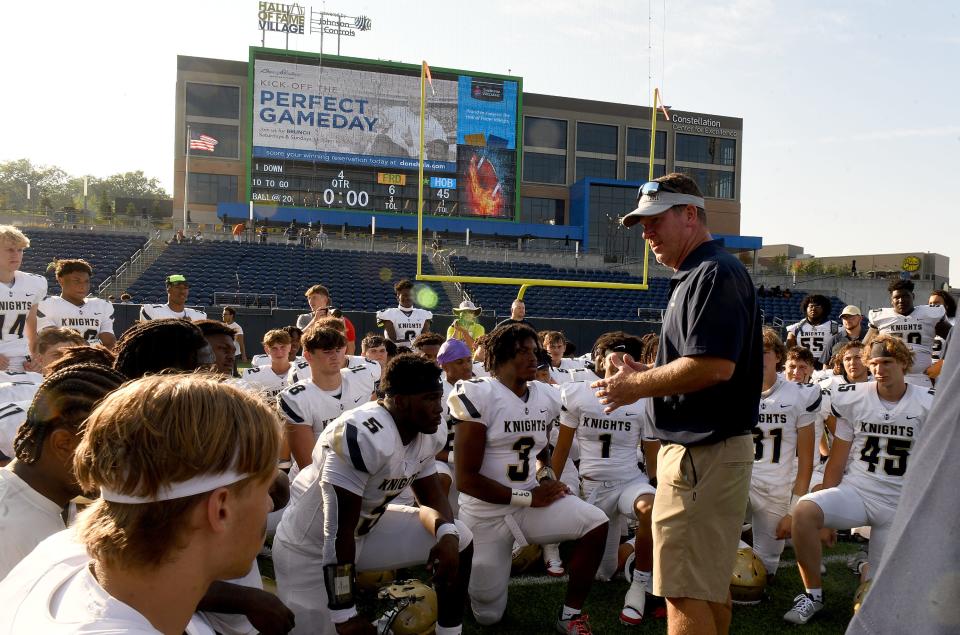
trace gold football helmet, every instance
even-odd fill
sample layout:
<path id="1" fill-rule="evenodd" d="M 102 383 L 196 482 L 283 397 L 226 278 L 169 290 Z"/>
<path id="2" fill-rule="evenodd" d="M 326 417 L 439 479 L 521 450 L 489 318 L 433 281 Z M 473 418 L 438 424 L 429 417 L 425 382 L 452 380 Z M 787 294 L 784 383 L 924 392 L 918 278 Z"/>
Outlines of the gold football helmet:
<path id="1" fill-rule="evenodd" d="M 434 589 L 419 580 L 412 579 L 388 585 L 377 594 L 380 599 L 389 601 L 394 605 L 377 621 L 376 626 L 380 635 L 428 635 L 434 632 L 438 614 L 438 606 L 436 593 Z"/>
<path id="2" fill-rule="evenodd" d="M 854 613 L 859 611 L 868 592 L 872 581 L 872 579 L 863 582 L 859 585 L 855 594 L 853 607 Z"/>
<path id="3" fill-rule="evenodd" d="M 378 591 L 381 587 L 391 583 L 395 580 L 395 570 L 379 570 L 377 571 L 365 571 L 356 573 L 356 583 L 357 589 L 363 592 L 373 592 Z"/>
<path id="4" fill-rule="evenodd" d="M 763 597 L 763 592 L 766 585 L 766 571 L 764 565 L 750 547 L 743 547 L 737 550 L 737 557 L 730 588 L 733 603 L 744 605 L 754 605 L 759 603 Z"/>
<path id="5" fill-rule="evenodd" d="M 522 547 L 518 547 L 513 550 L 512 555 L 511 575 L 517 575 L 523 573 L 534 564 L 540 562 L 542 555 L 542 550 L 540 545 L 531 544 Z"/>

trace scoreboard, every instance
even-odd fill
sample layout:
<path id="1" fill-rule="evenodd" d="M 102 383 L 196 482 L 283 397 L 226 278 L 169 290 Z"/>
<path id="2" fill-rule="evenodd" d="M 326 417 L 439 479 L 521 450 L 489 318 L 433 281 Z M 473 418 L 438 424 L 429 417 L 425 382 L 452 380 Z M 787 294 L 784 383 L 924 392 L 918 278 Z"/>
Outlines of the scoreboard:
<path id="1" fill-rule="evenodd" d="M 322 59 L 312 54 L 252 48 L 251 53 L 249 199 L 259 206 L 266 204 L 307 210 L 296 218 L 311 221 L 311 209 L 322 222 L 322 210 L 410 214 L 417 213 L 420 118 L 420 67 L 324 55 Z M 424 213 L 432 215 L 516 220 L 521 80 L 517 78 L 431 68 L 432 82 L 427 88 L 424 172 Z"/>

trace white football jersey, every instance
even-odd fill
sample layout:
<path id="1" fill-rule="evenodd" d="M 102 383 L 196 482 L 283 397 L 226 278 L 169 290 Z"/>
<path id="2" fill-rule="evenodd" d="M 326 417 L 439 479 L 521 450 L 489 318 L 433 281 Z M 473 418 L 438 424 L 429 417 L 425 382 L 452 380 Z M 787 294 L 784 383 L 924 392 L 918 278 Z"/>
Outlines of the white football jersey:
<path id="1" fill-rule="evenodd" d="M 277 395 L 289 385 L 287 379 L 289 375 L 288 372 L 278 374 L 273 371 L 271 365 L 252 367 L 244 370 L 236 384 L 243 389 L 256 393 L 269 403 L 275 403 Z"/>
<path id="2" fill-rule="evenodd" d="M 580 381 L 585 382 L 588 384 L 599 380 L 600 378 L 593 369 L 584 367 L 577 369 L 571 369 L 569 372 L 571 382 L 576 382 Z"/>
<path id="3" fill-rule="evenodd" d="M 331 486 L 338 486 L 363 498 L 359 520 L 354 533 L 359 540 L 374 527 L 392 500 L 415 480 L 436 473 L 435 455 L 442 447 L 443 441 L 434 435 L 418 435 L 408 444 L 404 446 L 391 414 L 377 402 L 369 402 L 340 416 L 325 429 L 312 454 L 313 463 L 297 475 L 294 488 L 304 491 L 286 509 L 277 531 L 277 537 L 290 544 L 298 546 L 298 551 L 320 555 L 326 563 L 335 561 L 336 518 L 324 518 L 324 498 L 335 495 Z"/>
<path id="4" fill-rule="evenodd" d="M 344 370 L 355 370 L 359 368 L 364 369 L 370 375 L 375 387 L 379 385 L 381 374 L 381 368 L 378 362 L 358 356 L 347 356 L 348 361 L 348 365 Z M 293 363 L 288 373 L 288 385 L 292 385 L 305 379 L 309 379 L 311 375 L 308 362 L 305 360 Z"/>
<path id="5" fill-rule="evenodd" d="M 939 305 L 917 305 L 909 315 L 900 315 L 891 308 L 874 309 L 869 312 L 869 319 L 871 326 L 877 329 L 880 334 L 888 334 L 902 339 L 914 354 L 914 363 L 908 374 L 921 374 L 931 365 L 936 325 L 947 316 L 944 307 Z"/>
<path id="6" fill-rule="evenodd" d="M 839 333 L 839 326 L 834 320 L 828 320 L 818 325 L 813 325 L 804 319 L 787 327 L 788 333 L 795 335 L 798 345 L 810 350 L 815 360 L 825 364 L 830 361 L 834 340 Z"/>
<path id="7" fill-rule="evenodd" d="M 847 468 L 842 482 L 853 484 L 861 495 L 893 505 L 898 501 L 915 440 L 920 432 L 933 400 L 934 391 L 910 384 L 901 399 L 890 409 L 879 399 L 876 382 L 840 385 L 831 395 L 832 410 L 837 419 L 837 438 L 852 442 Z"/>
<path id="8" fill-rule="evenodd" d="M 341 371 L 342 382 L 340 388 L 333 393 L 320 389 L 310 377 L 287 387 L 278 394 L 278 404 L 281 414 L 289 423 L 297 425 L 309 425 L 312 429 L 316 440 L 327 424 L 345 412 L 356 408 L 370 400 L 373 390 L 373 384 L 367 371 L 362 369 L 345 369 Z"/>
<path id="9" fill-rule="evenodd" d="M 14 440 L 19 429 L 26 419 L 27 412 L 32 402 L 31 400 L 4 403 L 0 404 L 0 452 L 10 459 L 14 458 Z"/>
<path id="10" fill-rule="evenodd" d="M 627 481 L 638 477 L 642 474 L 637 461 L 637 448 L 643 438 L 649 438 L 652 427 L 646 414 L 647 398 L 606 414 L 593 389 L 586 382 L 572 382 L 561 387 L 561 403 L 560 424 L 576 430 L 576 437 L 579 442 L 579 472 L 583 477 L 600 481 L 614 480 Z"/>
<path id="11" fill-rule="evenodd" d="M 47 294 L 48 283 L 45 277 L 16 270 L 13 285 L 0 284 L 0 354 L 9 357 L 25 357 L 28 353 L 28 344 L 24 334 L 27 317 L 31 309 L 38 305 Z"/>
<path id="12" fill-rule="evenodd" d="M 820 387 L 808 384 L 799 384 L 778 378 L 770 389 L 761 393 L 757 425 L 752 430 L 755 449 L 752 479 L 792 490 L 797 468 L 797 430 L 812 425 L 820 409 L 822 399 Z"/>
<path id="13" fill-rule="evenodd" d="M 66 300 L 60 296 L 50 296 L 41 301 L 38 308 L 38 331 L 51 326 L 70 328 L 80 333 L 89 344 L 99 343 L 99 334 L 104 332 L 113 334 L 113 320 L 114 308 L 112 304 L 103 299 L 92 297 L 85 298 L 82 306 L 78 306 Z"/>
<path id="14" fill-rule="evenodd" d="M 478 378 L 489 377 L 490 373 L 484 368 L 484 363 L 479 361 L 474 361 L 472 364 L 474 378 Z"/>
<path id="15" fill-rule="evenodd" d="M 168 304 L 144 304 L 141 308 L 139 320 L 144 321 L 158 319 L 177 319 L 198 320 L 207 319 L 207 314 L 201 310 L 185 307 L 183 311 L 177 312 L 172 310 Z"/>
<path id="16" fill-rule="evenodd" d="M 494 377 L 459 381 L 448 399 L 450 411 L 457 420 L 478 422 L 486 426 L 486 443 L 480 474 L 512 489 L 532 490 L 536 485 L 536 457 L 548 443 L 550 429 L 556 422 L 560 413 L 560 396 L 558 391 L 540 382 L 528 382 L 527 399 L 521 398 Z M 489 503 L 461 493 L 460 504 L 478 516 L 502 515 L 504 506 Z"/>
<path id="17" fill-rule="evenodd" d="M 265 354 L 257 354 L 250 359 L 251 367 L 257 367 L 267 365 L 271 365 L 271 359 L 269 355 Z M 301 356 L 296 356 L 292 364 L 296 365 L 299 364 L 306 364 L 306 360 Z"/>
<path id="18" fill-rule="evenodd" d="M 23 401 L 32 401 L 33 398 L 43 380 L 43 376 L 39 373 L 24 371 L 14 371 L 6 370 L 0 372 L 0 402 Z"/>
<path id="19" fill-rule="evenodd" d="M 392 322 L 398 339 L 394 342 L 398 347 L 410 349 L 414 339 L 422 333 L 425 323 L 433 318 L 432 312 L 423 309 L 415 308 L 406 309 L 401 307 L 393 307 L 376 312 L 376 318 L 378 322 L 386 320 Z M 385 329 L 384 336 L 389 337 Z"/>

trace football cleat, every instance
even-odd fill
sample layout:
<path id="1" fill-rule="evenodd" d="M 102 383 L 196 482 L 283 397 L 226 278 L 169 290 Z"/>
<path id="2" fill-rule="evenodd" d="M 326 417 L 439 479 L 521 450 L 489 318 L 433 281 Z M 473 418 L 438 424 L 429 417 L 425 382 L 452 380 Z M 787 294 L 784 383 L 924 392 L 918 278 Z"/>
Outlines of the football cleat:
<path id="1" fill-rule="evenodd" d="M 547 574 L 553 577 L 561 577 L 566 573 L 560 556 L 558 544 L 543 545 L 543 558 L 546 568 Z"/>
<path id="2" fill-rule="evenodd" d="M 556 628 L 557 632 L 572 635 L 593 635 L 588 622 L 588 616 L 582 613 L 566 620 L 559 618 L 556 623 Z"/>
<path id="3" fill-rule="evenodd" d="M 810 595 L 804 593 L 795 597 L 794 601 L 794 605 L 783 617 L 785 621 L 795 624 L 802 625 L 807 623 L 817 612 L 823 608 L 823 602 L 814 600 Z"/>
<path id="4" fill-rule="evenodd" d="M 861 549 L 855 554 L 847 560 L 847 565 L 849 569 L 858 575 L 862 574 L 862 568 L 868 561 L 868 553 L 865 549 Z"/>
<path id="5" fill-rule="evenodd" d="M 647 587 L 646 576 L 636 573 L 626 594 L 623 607 L 618 618 L 622 624 L 629 626 L 639 625 L 642 621 L 644 613 Z"/>

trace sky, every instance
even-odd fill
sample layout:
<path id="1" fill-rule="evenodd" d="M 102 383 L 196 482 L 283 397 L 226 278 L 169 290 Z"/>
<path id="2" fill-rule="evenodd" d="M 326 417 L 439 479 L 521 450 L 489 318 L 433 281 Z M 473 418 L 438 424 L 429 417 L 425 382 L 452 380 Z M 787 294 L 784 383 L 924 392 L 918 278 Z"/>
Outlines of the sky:
<path id="1" fill-rule="evenodd" d="M 423 58 L 433 65 L 523 76 L 525 91 L 647 106 L 650 86 L 660 86 L 668 105 L 681 110 L 743 118 L 741 234 L 762 236 L 764 244 L 792 243 L 817 256 L 924 251 L 950 256 L 952 280 L 960 281 L 960 205 L 956 196 L 960 175 L 960 3 L 952 1 L 708 0 L 491 0 L 472 4 L 457 0 L 356 0 L 351 3 L 316 0 L 312 7 L 370 17 L 374 29 L 342 41 L 344 55 L 417 63 Z M 171 189 L 173 178 L 174 109 L 177 54 L 246 61 L 248 45 L 260 45 L 256 0 L 170 0 L 161 3 L 51 0 L 18 5 L 16 24 L 0 40 L 4 71 L 0 116 L 0 160 L 23 158 L 60 166 L 72 174 L 107 175 L 139 168 Z M 291 36 L 290 49 L 319 50 L 317 36 Z M 267 46 L 284 47 L 282 34 L 268 34 Z M 324 52 L 336 52 L 327 38 Z"/>

